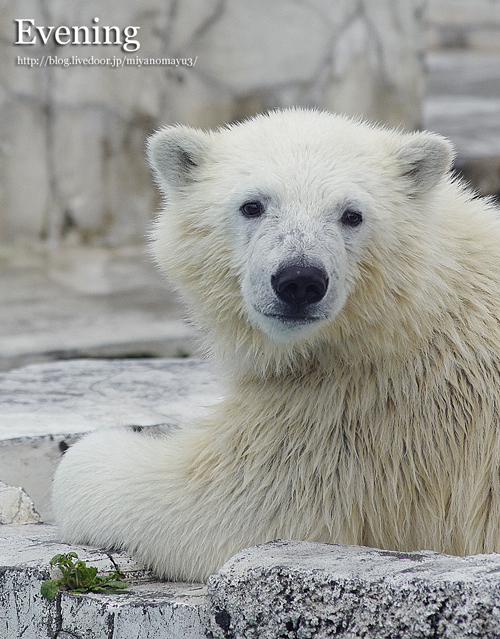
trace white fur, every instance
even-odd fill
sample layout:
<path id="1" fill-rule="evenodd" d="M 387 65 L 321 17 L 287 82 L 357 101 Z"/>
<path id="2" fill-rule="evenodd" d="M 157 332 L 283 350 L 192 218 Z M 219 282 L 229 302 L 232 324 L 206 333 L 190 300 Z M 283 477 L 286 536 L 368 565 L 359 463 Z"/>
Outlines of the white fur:
<path id="1" fill-rule="evenodd" d="M 64 540 L 123 548 L 136 554 L 164 578 L 202 580 L 240 548 L 277 538 L 369 545 L 396 550 L 430 549 L 457 554 L 500 551 L 500 440 L 498 436 L 500 371 L 500 223 L 497 211 L 448 176 L 453 150 L 445 139 L 429 133 L 402 134 L 325 113 L 293 110 L 271 113 L 212 133 L 174 126 L 159 131 L 149 142 L 149 157 L 159 185 L 166 197 L 165 210 L 156 225 L 153 241 L 155 257 L 180 287 L 195 321 L 207 331 L 207 343 L 228 385 L 227 396 L 206 422 L 157 439 L 124 430 L 102 431 L 89 435 L 67 452 L 54 478 L 54 508 Z M 273 275 L 288 263 L 319 266 L 329 276 L 326 293 L 300 321 L 287 317 L 270 281 Z M 241 214 L 242 203 L 257 200 L 264 204 L 264 214 L 252 219 Z M 347 208 L 361 212 L 364 221 L 352 228 L 341 221 Z"/>

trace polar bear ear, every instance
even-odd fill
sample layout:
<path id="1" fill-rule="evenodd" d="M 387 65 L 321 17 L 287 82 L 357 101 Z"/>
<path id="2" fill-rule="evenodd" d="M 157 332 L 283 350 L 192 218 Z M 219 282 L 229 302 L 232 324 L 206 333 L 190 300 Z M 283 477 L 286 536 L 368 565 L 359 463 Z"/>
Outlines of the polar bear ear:
<path id="1" fill-rule="evenodd" d="M 151 136 L 147 143 L 147 156 L 150 164 L 156 176 L 160 189 L 167 194 L 171 193 L 194 181 L 197 171 L 209 151 L 210 135 L 198 129 L 180 125 L 165 127 Z"/>
<path id="2" fill-rule="evenodd" d="M 407 181 L 410 195 L 420 195 L 428 191 L 438 184 L 441 178 L 451 167 L 455 153 L 454 148 L 450 141 L 439 135 L 426 132 L 409 135 L 397 151 L 396 157 L 400 170 L 400 175 Z"/>

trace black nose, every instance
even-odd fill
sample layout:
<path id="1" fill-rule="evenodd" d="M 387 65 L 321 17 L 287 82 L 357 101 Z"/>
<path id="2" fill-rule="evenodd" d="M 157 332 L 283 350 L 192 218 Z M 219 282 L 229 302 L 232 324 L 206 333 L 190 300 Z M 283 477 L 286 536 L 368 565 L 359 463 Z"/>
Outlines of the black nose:
<path id="1" fill-rule="evenodd" d="M 297 306 L 312 304 L 320 301 L 326 293 L 328 286 L 328 277 L 324 271 L 315 267 L 287 266 L 271 277 L 271 284 L 277 296 L 284 302 Z"/>

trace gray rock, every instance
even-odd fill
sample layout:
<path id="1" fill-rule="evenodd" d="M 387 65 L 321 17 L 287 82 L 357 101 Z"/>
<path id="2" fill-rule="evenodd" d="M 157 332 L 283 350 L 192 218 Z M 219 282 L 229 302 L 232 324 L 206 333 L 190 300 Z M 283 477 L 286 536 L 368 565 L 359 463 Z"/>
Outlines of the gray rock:
<path id="1" fill-rule="evenodd" d="M 219 572 L 208 579 L 208 595 L 210 607 L 208 636 L 212 639 L 258 639 L 294 638 L 298 639 L 336 637 L 348 639 L 367 637 L 374 639 L 466 638 L 471 637 L 491 638 L 500 636 L 500 554 L 482 555 L 459 558 L 426 551 L 403 553 L 349 546 L 279 541 L 242 551 L 229 560 Z"/>
<path id="2" fill-rule="evenodd" d="M 38 523 L 42 520 L 37 512 L 31 499 L 22 488 L 10 486 L 0 481 L 0 524 L 16 524 L 20 525 Z"/>
<path id="3" fill-rule="evenodd" d="M 208 582 L 208 589 L 201 584 L 158 582 L 150 572 L 125 554 L 59 543 L 55 527 L 40 524 L 21 526 L 0 526 L 0 638 L 5 639 L 48 639 L 70 637 L 100 639 L 219 639 L 322 639 L 327 637 L 384 639 L 465 638 L 479 637 L 488 639 L 500 636 L 500 554 L 482 555 L 459 558 L 426 551 L 401 553 L 351 546 L 279 541 L 244 550 L 233 557 Z M 49 563 L 54 554 L 76 551 L 80 559 L 104 572 L 120 567 L 130 585 L 128 594 L 117 595 L 60 593 L 53 603 L 40 596 L 41 583 L 50 577 Z"/>

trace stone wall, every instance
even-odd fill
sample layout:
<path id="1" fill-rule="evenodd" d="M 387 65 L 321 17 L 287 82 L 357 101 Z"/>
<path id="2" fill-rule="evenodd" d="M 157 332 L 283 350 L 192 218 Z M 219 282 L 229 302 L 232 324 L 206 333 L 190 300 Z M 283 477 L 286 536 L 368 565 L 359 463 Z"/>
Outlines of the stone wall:
<path id="1" fill-rule="evenodd" d="M 412 128 L 420 124 L 422 86 L 423 0 L 358 0 L 302 0 L 292 3 L 282 0 L 148 0 L 138 3 L 128 0 L 87 1 L 37 0 L 4 0 L 0 9 L 0 244 L 20 239 L 45 240 L 51 246 L 78 244 L 122 245 L 141 240 L 158 202 L 144 157 L 144 140 L 158 125 L 179 121 L 197 126 L 211 127 L 273 107 L 304 105 L 363 115 L 391 124 Z M 121 44 L 105 44 L 105 26 L 118 26 Z M 134 51 L 133 39 L 125 48 L 125 28 L 140 27 L 136 39 L 141 46 Z M 84 30 L 78 31 L 79 45 L 65 43 L 75 37 L 71 29 L 76 26 L 88 27 L 90 45 L 85 43 Z M 47 30 L 49 26 L 70 28 L 59 32 L 58 41 Z M 15 23 L 23 18 L 34 23 Z"/>

